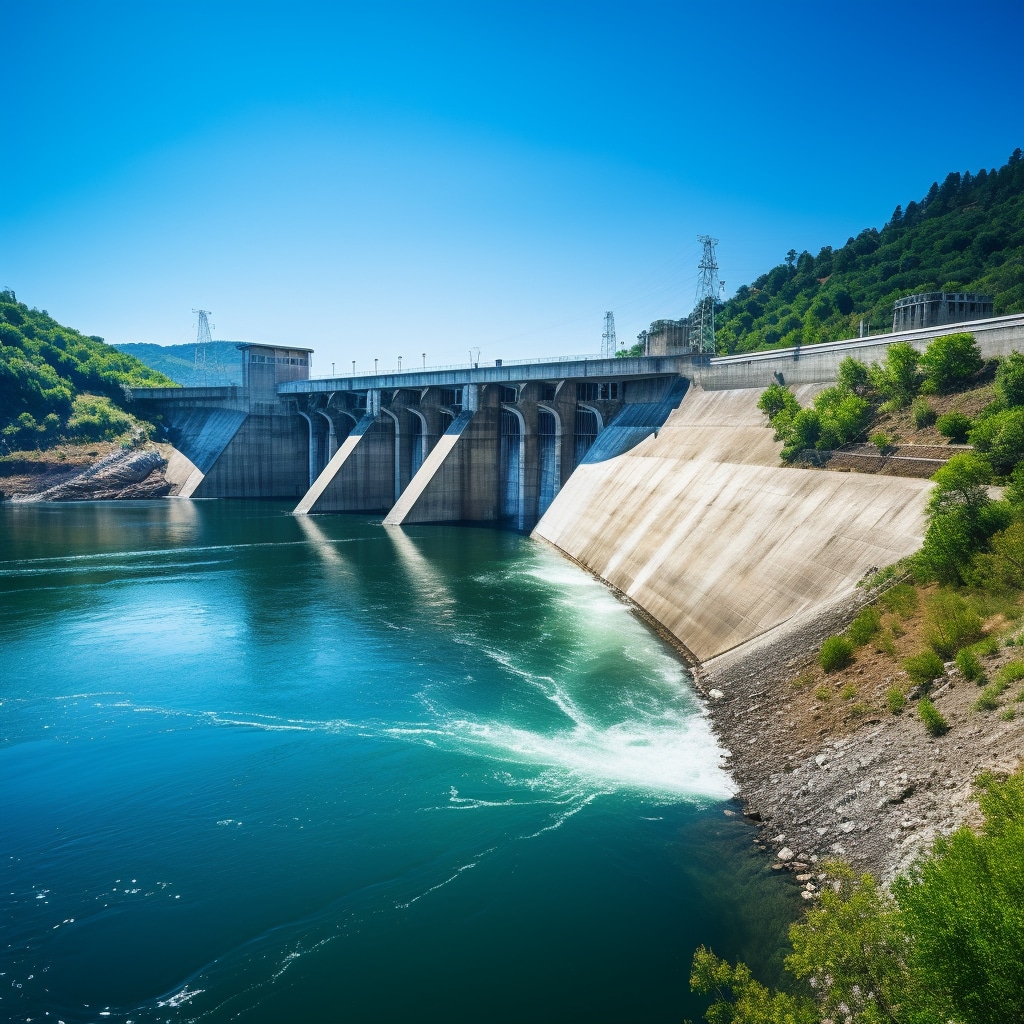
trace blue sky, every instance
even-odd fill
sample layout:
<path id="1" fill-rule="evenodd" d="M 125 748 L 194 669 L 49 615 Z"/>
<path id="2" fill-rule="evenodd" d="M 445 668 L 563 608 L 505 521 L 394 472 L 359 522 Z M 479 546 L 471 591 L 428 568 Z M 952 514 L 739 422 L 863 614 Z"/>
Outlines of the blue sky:
<path id="1" fill-rule="evenodd" d="M 919 198 L 950 171 L 999 166 L 1024 139 L 1024 64 L 1019 54 L 1024 4 L 983 0 L 968 7 L 935 3 L 672 3 L 250 2 L 6 0 L 0 95 L 5 146 L 0 163 L 0 284 L 71 326 L 114 342 L 180 343 L 194 339 L 193 306 L 213 310 L 214 337 L 300 344 L 316 349 L 314 373 L 380 361 L 380 366 L 458 363 L 479 347 L 481 361 L 599 351 L 605 310 L 614 310 L 620 342 L 629 341 L 654 318 L 684 316 L 693 305 L 702 233 L 719 237 L 718 259 L 728 294 L 782 260 L 787 250 L 839 245 L 865 226 L 882 226 L 896 204 Z"/>

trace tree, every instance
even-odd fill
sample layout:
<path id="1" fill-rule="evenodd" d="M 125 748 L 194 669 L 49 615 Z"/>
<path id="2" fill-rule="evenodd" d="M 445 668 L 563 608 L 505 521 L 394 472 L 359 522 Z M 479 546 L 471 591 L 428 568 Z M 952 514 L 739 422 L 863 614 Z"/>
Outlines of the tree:
<path id="1" fill-rule="evenodd" d="M 990 465 L 974 452 L 954 455 L 932 478 L 937 485 L 930 498 L 927 508 L 929 520 L 923 545 L 916 558 L 918 568 L 928 577 L 943 583 L 961 584 L 970 579 L 974 555 L 985 549 L 989 538 L 1009 524 L 1013 512 L 1007 502 L 994 502 L 986 490 L 993 474 Z"/>
<path id="2" fill-rule="evenodd" d="M 947 394 L 963 386 L 981 369 L 984 364 L 973 335 L 969 333 L 959 333 L 938 337 L 930 343 L 920 358 L 920 363 L 925 375 L 923 390 L 929 393 Z"/>
<path id="3" fill-rule="evenodd" d="M 920 378 L 918 367 L 921 356 L 909 343 L 901 342 L 890 345 L 887 351 L 885 363 L 872 365 L 870 373 L 871 383 L 884 398 L 898 408 L 908 406 L 917 394 Z"/>
<path id="4" fill-rule="evenodd" d="M 981 419 L 968 434 L 969 441 L 980 452 L 984 453 L 995 471 L 1001 474 L 1009 474 L 1024 457 L 1024 407 L 1013 407 Z"/>
<path id="5" fill-rule="evenodd" d="M 1024 405 L 1024 354 L 1013 351 L 1010 355 L 1001 360 L 996 372 L 994 385 L 997 396 L 1006 406 L 1011 407 Z"/>

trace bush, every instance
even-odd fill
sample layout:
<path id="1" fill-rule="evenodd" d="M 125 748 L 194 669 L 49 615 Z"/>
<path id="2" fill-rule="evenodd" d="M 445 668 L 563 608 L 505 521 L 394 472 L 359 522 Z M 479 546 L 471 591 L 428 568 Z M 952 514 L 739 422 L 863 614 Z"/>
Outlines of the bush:
<path id="1" fill-rule="evenodd" d="M 958 652 L 955 659 L 958 668 L 965 678 L 971 681 L 977 681 L 983 679 L 984 675 L 982 667 L 979 659 L 972 649 L 966 648 Z"/>
<path id="2" fill-rule="evenodd" d="M 1017 352 L 1012 352 L 1008 357 L 1001 359 L 995 375 L 995 392 L 1007 408 L 1024 405 L 1024 354 Z"/>
<path id="3" fill-rule="evenodd" d="M 944 674 L 945 668 L 942 659 L 933 651 L 926 651 L 905 659 L 903 665 L 909 676 L 916 684 L 921 685 L 931 682 Z"/>
<path id="4" fill-rule="evenodd" d="M 877 447 L 880 453 L 884 453 L 894 445 L 896 441 L 896 437 L 883 431 L 878 431 L 870 437 L 870 442 Z"/>
<path id="5" fill-rule="evenodd" d="M 995 680 L 1001 684 L 1004 684 L 1003 688 L 1014 682 L 1024 679 L 1024 661 L 1020 660 L 1015 660 L 1008 663 L 999 670 L 995 676 Z"/>
<path id="6" fill-rule="evenodd" d="M 935 425 L 938 431 L 953 443 L 958 444 L 965 444 L 974 421 L 960 412 L 953 411 L 938 417 L 935 421 Z"/>
<path id="7" fill-rule="evenodd" d="M 951 658 L 962 648 L 980 639 L 983 635 L 981 617 L 958 594 L 947 590 L 940 590 L 930 600 L 927 610 L 926 640 L 935 652 L 945 659 Z"/>
<path id="8" fill-rule="evenodd" d="M 855 648 L 853 643 L 847 636 L 837 635 L 828 637 L 823 643 L 818 657 L 819 663 L 826 673 L 841 669 L 850 663 Z"/>
<path id="9" fill-rule="evenodd" d="M 886 693 L 886 701 L 891 712 L 894 715 L 901 713 L 905 708 L 907 704 L 907 700 L 902 690 L 896 686 L 891 686 Z"/>
<path id="10" fill-rule="evenodd" d="M 839 695 L 842 700 L 847 701 L 853 699 L 857 694 L 857 689 L 852 683 L 848 683 L 842 687 Z"/>
<path id="11" fill-rule="evenodd" d="M 822 684 L 817 687 L 815 691 L 815 695 L 816 699 L 822 702 L 825 702 L 830 700 L 832 696 L 832 690 L 826 685 Z"/>
<path id="12" fill-rule="evenodd" d="M 1018 407 L 998 412 L 981 420 L 969 433 L 968 440 L 980 452 L 986 455 L 994 470 L 1001 474 L 1010 474 L 1014 468 L 1024 457 L 1024 408 Z"/>
<path id="13" fill-rule="evenodd" d="M 901 342 L 889 346 L 885 363 L 872 366 L 869 372 L 872 385 L 893 408 L 901 408 L 909 404 L 917 393 L 920 377 L 918 370 L 920 355 L 909 343 Z"/>
<path id="14" fill-rule="evenodd" d="M 936 422 L 937 415 L 936 411 L 925 398 L 919 398 L 914 401 L 911 410 L 912 418 L 917 429 L 923 429 L 930 426 Z"/>
<path id="15" fill-rule="evenodd" d="M 984 363 L 972 333 L 958 333 L 935 338 L 920 357 L 920 365 L 925 377 L 922 390 L 928 393 L 947 394 L 965 386 L 976 373 L 982 369 Z"/>
<path id="16" fill-rule="evenodd" d="M 864 607 L 847 629 L 846 634 L 857 649 L 868 643 L 879 631 L 881 624 L 881 618 L 878 609 L 873 606 Z"/>
<path id="17" fill-rule="evenodd" d="M 944 735 L 949 729 L 949 724 L 928 698 L 922 698 L 918 703 L 918 712 L 919 716 L 931 735 L 936 736 Z"/>
<path id="18" fill-rule="evenodd" d="M 998 701 L 1001 691 L 997 684 L 990 684 L 982 690 L 980 695 L 973 705 L 974 710 L 981 711 L 990 711 L 995 710 L 998 706 Z"/>
<path id="19" fill-rule="evenodd" d="M 131 429 L 132 423 L 130 416 L 113 404 L 108 397 L 86 394 L 75 397 L 72 414 L 67 424 L 69 435 L 85 440 L 113 440 Z"/>

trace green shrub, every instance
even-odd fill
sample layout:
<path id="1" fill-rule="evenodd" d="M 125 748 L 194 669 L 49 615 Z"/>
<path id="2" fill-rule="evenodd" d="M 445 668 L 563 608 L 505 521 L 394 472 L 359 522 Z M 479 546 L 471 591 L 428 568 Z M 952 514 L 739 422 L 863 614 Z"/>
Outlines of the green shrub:
<path id="1" fill-rule="evenodd" d="M 865 606 L 860 612 L 847 629 L 846 634 L 852 642 L 858 648 L 868 643 L 879 631 L 881 624 L 881 617 L 877 608 L 873 606 Z"/>
<path id="2" fill-rule="evenodd" d="M 965 386 L 976 373 L 982 369 L 984 363 L 972 333 L 957 333 L 936 338 L 928 346 L 920 358 L 919 364 L 924 373 L 924 382 L 921 389 L 924 393 L 947 394 Z"/>
<path id="3" fill-rule="evenodd" d="M 916 588 L 911 583 L 901 583 L 886 591 L 879 599 L 879 603 L 889 611 L 904 618 L 911 616 L 918 608 L 918 594 Z"/>
<path id="4" fill-rule="evenodd" d="M 832 690 L 826 685 L 822 684 L 817 687 L 815 691 L 815 698 L 823 702 L 830 700 L 832 696 Z"/>
<path id="5" fill-rule="evenodd" d="M 973 426 L 973 421 L 965 415 L 959 412 L 954 411 L 938 417 L 935 422 L 936 429 L 954 444 L 963 444 L 967 441 L 968 435 Z"/>
<path id="6" fill-rule="evenodd" d="M 862 717 L 870 711 L 870 706 L 866 703 L 862 701 L 858 701 L 851 705 L 849 709 L 850 714 L 855 717 Z"/>
<path id="7" fill-rule="evenodd" d="M 953 591 L 940 590 L 928 601 L 926 639 L 930 646 L 943 658 L 951 658 L 962 648 L 980 639 L 983 635 L 981 617 L 966 601 Z"/>
<path id="8" fill-rule="evenodd" d="M 896 686 L 891 686 L 886 693 L 886 701 L 891 712 L 894 715 L 901 713 L 905 708 L 907 704 L 907 700 L 902 690 Z"/>
<path id="9" fill-rule="evenodd" d="M 936 422 L 937 415 L 936 411 L 925 398 L 918 398 L 913 403 L 911 411 L 914 423 L 917 429 L 922 429 L 932 425 Z"/>
<path id="10" fill-rule="evenodd" d="M 854 644 L 847 636 L 835 635 L 827 638 L 822 645 L 818 658 L 819 663 L 825 672 L 832 672 L 841 669 L 851 662 L 854 651 Z"/>
<path id="11" fill-rule="evenodd" d="M 891 657 L 895 657 L 894 632 L 888 628 L 880 631 L 876 636 L 874 642 L 874 648 L 879 653 L 883 653 Z"/>
<path id="12" fill-rule="evenodd" d="M 942 676 L 945 670 L 943 660 L 933 651 L 929 650 L 905 659 L 903 663 L 905 669 L 912 680 L 919 685 L 928 683 Z"/>
<path id="13" fill-rule="evenodd" d="M 1012 721 L 1015 717 L 1015 710 L 1011 708 L 1005 710 L 1000 714 L 1000 718 L 1005 721 Z"/>
<path id="14" fill-rule="evenodd" d="M 928 698 L 922 698 L 918 703 L 918 712 L 919 716 L 931 735 L 936 736 L 944 735 L 949 729 L 949 724 Z"/>
<path id="15" fill-rule="evenodd" d="M 1024 661 L 1020 660 L 1015 660 L 1006 664 L 995 674 L 994 681 L 1003 686 L 1004 690 L 1011 683 L 1024 679 Z"/>
<path id="16" fill-rule="evenodd" d="M 113 440 L 131 429 L 132 421 L 128 414 L 113 404 L 108 397 L 88 394 L 81 394 L 74 399 L 72 414 L 67 423 L 68 435 L 85 440 Z"/>
<path id="17" fill-rule="evenodd" d="M 842 700 L 846 701 L 850 700 L 857 695 L 857 691 L 856 686 L 851 683 L 847 683 L 842 688 L 839 695 Z"/>
<path id="18" fill-rule="evenodd" d="M 883 431 L 879 431 L 870 436 L 870 442 L 876 446 L 880 453 L 884 453 L 894 445 L 897 439 L 895 436 Z"/>
<path id="19" fill-rule="evenodd" d="M 972 649 L 966 648 L 958 652 L 955 660 L 958 668 L 965 678 L 971 681 L 976 681 L 983 678 L 984 673 L 979 659 Z"/>
<path id="20" fill-rule="evenodd" d="M 999 652 L 999 642 L 997 638 L 993 637 L 987 637 L 971 645 L 968 649 L 980 657 L 990 656 Z"/>

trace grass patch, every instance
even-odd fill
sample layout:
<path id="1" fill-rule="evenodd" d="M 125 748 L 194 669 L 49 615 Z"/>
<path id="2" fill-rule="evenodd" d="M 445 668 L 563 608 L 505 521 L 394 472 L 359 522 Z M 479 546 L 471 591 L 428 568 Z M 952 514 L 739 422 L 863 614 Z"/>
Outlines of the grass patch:
<path id="1" fill-rule="evenodd" d="M 919 602 L 918 592 L 911 583 L 900 583 L 880 596 L 879 603 L 889 611 L 903 618 L 907 618 L 917 610 Z"/>
<path id="2" fill-rule="evenodd" d="M 957 653 L 955 661 L 958 668 L 965 678 L 971 681 L 980 681 L 984 679 L 984 673 L 978 656 L 969 648 L 965 648 Z"/>
<path id="3" fill-rule="evenodd" d="M 857 649 L 865 645 L 879 632 L 881 625 L 881 615 L 878 609 L 873 606 L 864 607 L 846 630 L 846 634 Z"/>
<path id="4" fill-rule="evenodd" d="M 841 635 L 829 636 L 824 642 L 818 656 L 819 663 L 826 673 L 836 671 L 846 666 L 851 662 L 854 651 L 854 644 L 848 637 Z"/>
<path id="5" fill-rule="evenodd" d="M 999 642 L 997 638 L 993 637 L 987 637 L 971 645 L 967 648 L 979 657 L 984 657 L 996 654 L 999 650 Z"/>
<path id="6" fill-rule="evenodd" d="M 883 653 L 891 657 L 895 657 L 895 646 L 893 633 L 888 629 L 884 629 L 879 632 L 874 641 L 874 649 L 879 653 Z"/>
<path id="7" fill-rule="evenodd" d="M 857 695 L 857 688 L 851 683 L 847 683 L 842 688 L 839 695 L 842 700 L 846 701 L 850 700 Z"/>
<path id="8" fill-rule="evenodd" d="M 862 717 L 870 711 L 870 708 L 868 704 L 862 701 L 858 701 L 851 705 L 849 709 L 851 716 L 856 717 Z"/>
<path id="9" fill-rule="evenodd" d="M 814 677 L 812 673 L 804 671 L 791 680 L 790 684 L 792 688 L 799 690 L 803 690 L 810 686 L 814 681 Z"/>
<path id="10" fill-rule="evenodd" d="M 930 734 L 934 736 L 940 736 L 949 731 L 949 724 L 931 701 L 923 697 L 918 703 L 918 714 Z"/>
<path id="11" fill-rule="evenodd" d="M 944 663 L 937 653 L 933 651 L 926 651 L 916 655 L 912 656 L 904 660 L 903 666 L 912 680 L 919 685 L 928 683 L 942 676 L 945 670 Z"/>
<path id="12" fill-rule="evenodd" d="M 886 702 L 892 714 L 895 715 L 899 714 L 907 707 L 907 700 L 902 690 L 896 686 L 891 686 L 886 693 Z"/>
<path id="13" fill-rule="evenodd" d="M 1000 719 L 1006 721 L 1012 721 L 1015 717 L 1016 711 L 1011 708 L 1007 709 L 1000 714 Z"/>
<path id="14" fill-rule="evenodd" d="M 1011 683 L 1024 679 L 1024 660 L 1015 660 L 1008 663 L 997 671 L 994 677 L 994 682 L 1000 684 L 1004 690 Z"/>
<path id="15" fill-rule="evenodd" d="M 826 702 L 830 700 L 832 696 L 832 692 L 830 688 L 824 684 L 817 687 L 815 691 L 815 696 L 819 701 Z"/>

